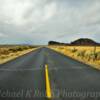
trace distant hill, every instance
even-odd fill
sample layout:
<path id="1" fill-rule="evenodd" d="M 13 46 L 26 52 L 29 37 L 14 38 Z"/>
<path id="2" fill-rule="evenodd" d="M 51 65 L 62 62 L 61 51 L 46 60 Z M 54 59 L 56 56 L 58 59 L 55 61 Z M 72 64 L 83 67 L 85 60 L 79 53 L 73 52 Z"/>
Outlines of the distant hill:
<path id="1" fill-rule="evenodd" d="M 88 46 L 94 45 L 92 46 L 97 45 L 99 45 L 100 47 L 100 43 L 98 43 L 92 40 L 92 39 L 85 38 L 81 38 L 79 39 L 78 39 L 68 44 L 69 43 L 62 43 L 54 41 L 50 41 L 49 40 L 48 45 L 84 45 L 82 46 L 87 45 L 87 46 L 90 45 Z"/>
<path id="2" fill-rule="evenodd" d="M 91 39 L 85 38 L 81 38 L 76 40 L 72 42 L 71 41 L 71 45 L 100 45 L 100 44 L 96 42 Z"/>
<path id="3" fill-rule="evenodd" d="M 64 43 L 54 41 L 50 41 L 49 40 L 48 45 L 66 45 L 68 44 Z"/>

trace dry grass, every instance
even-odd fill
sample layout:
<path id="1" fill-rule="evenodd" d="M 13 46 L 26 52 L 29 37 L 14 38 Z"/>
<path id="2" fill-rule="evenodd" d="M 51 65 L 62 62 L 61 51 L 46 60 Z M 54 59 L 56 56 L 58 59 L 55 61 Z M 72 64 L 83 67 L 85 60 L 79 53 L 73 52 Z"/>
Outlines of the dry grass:
<path id="1" fill-rule="evenodd" d="M 68 56 L 80 61 L 90 65 L 94 67 L 95 68 L 100 69 L 100 46 L 97 47 L 93 46 L 50 46 L 51 49 L 56 50 L 56 51 Z"/>
<path id="2" fill-rule="evenodd" d="M 10 47 L 0 47 L 0 64 L 2 64 L 6 62 L 16 58 L 27 53 L 32 52 L 30 51 L 37 49 L 30 46 L 12 46 Z"/>

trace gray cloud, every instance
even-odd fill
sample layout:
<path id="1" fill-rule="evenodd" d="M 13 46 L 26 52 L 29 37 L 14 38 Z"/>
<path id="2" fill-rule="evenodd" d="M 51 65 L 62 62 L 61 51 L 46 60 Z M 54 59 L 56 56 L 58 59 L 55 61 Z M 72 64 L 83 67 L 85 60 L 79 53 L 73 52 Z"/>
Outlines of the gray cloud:
<path id="1" fill-rule="evenodd" d="M 72 41 L 72 39 L 76 39 L 76 38 L 84 36 L 92 38 L 98 41 L 99 41 L 98 36 L 99 36 L 100 28 L 99 29 L 100 23 L 100 0 L 55 0 L 0 0 L 0 33 L 2 33 L 2 35 L 0 37 L 0 43 L 4 43 L 2 41 L 14 43 L 18 43 L 16 42 L 19 41 L 19 43 L 27 42 L 30 41 L 32 43 L 45 43 L 50 40 L 68 41 Z M 3 37 L 3 35 L 8 37 Z"/>

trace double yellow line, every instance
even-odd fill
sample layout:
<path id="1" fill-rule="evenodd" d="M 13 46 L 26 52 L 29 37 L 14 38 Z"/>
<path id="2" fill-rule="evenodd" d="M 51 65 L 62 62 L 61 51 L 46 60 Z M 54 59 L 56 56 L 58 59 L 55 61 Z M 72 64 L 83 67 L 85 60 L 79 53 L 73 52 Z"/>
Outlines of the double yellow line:
<path id="1" fill-rule="evenodd" d="M 51 99 L 52 95 L 51 94 L 51 90 L 49 77 L 48 66 L 49 65 L 45 65 L 45 73 L 46 85 L 46 97 L 49 99 Z"/>

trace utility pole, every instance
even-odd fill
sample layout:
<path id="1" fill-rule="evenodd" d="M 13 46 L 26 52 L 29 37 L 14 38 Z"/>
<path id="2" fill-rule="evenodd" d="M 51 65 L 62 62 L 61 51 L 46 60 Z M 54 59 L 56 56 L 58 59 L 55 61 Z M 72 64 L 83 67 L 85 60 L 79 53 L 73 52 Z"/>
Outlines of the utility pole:
<path id="1" fill-rule="evenodd" d="M 94 59 L 95 61 L 97 57 L 96 52 L 96 44 L 94 47 L 93 53 L 94 51 Z"/>

